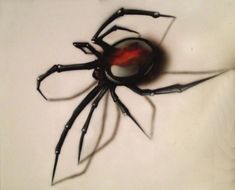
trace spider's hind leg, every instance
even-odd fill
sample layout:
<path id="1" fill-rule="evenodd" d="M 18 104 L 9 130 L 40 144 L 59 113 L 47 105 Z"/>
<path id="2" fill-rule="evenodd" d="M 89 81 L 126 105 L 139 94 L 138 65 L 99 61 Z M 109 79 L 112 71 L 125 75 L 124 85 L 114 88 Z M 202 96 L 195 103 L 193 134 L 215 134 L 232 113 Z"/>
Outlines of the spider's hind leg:
<path id="1" fill-rule="evenodd" d="M 132 120 L 145 135 L 149 138 L 151 137 L 144 131 L 144 130 L 132 115 L 128 109 L 119 98 L 115 91 L 115 88 L 114 87 L 110 89 L 111 95 L 113 100 L 119 107 L 122 112 L 123 113 L 132 119 Z"/>
<path id="2" fill-rule="evenodd" d="M 138 94 L 143 96 L 148 95 L 156 95 L 163 94 L 176 93 L 180 93 L 186 91 L 186 90 L 191 88 L 199 84 L 216 77 L 219 75 L 223 74 L 221 73 L 214 75 L 209 77 L 198 80 L 185 84 L 176 84 L 165 87 L 154 89 L 140 89 L 139 87 L 130 85 L 128 86 L 127 87 Z"/>
<path id="3" fill-rule="evenodd" d="M 53 186 L 53 183 L 56 171 L 58 161 L 61 150 L 67 135 L 70 129 L 72 128 L 73 124 L 77 117 L 82 111 L 97 95 L 103 88 L 103 86 L 99 85 L 97 85 L 82 101 L 76 108 L 73 113 L 72 115 L 66 124 L 62 133 L 56 146 L 55 151 L 55 158 L 53 170 L 51 183 Z"/>
<path id="4" fill-rule="evenodd" d="M 80 158 L 83 145 L 84 138 L 87 132 L 92 116 L 94 111 L 97 107 L 101 99 L 104 95 L 107 90 L 107 89 L 105 86 L 101 91 L 97 97 L 93 102 L 89 113 L 84 125 L 81 131 L 82 132 L 81 134 L 79 146 L 78 153 L 78 163 L 80 162 Z"/>

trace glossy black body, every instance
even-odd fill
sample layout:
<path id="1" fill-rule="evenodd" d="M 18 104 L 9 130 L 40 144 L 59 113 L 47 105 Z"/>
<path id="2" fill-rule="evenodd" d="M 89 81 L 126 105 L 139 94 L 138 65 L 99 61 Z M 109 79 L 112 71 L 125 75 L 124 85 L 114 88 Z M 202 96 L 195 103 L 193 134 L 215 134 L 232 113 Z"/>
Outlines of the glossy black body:
<path id="1" fill-rule="evenodd" d="M 117 85 L 128 85 L 133 83 L 137 84 L 139 82 L 143 80 L 148 76 L 154 68 L 154 66 L 158 64 L 157 61 L 157 57 L 159 54 L 159 52 L 157 48 L 149 41 L 145 39 L 141 38 L 125 38 L 115 43 L 111 46 L 109 50 L 104 52 L 102 60 L 103 60 L 102 63 L 104 63 L 105 71 L 106 75 L 108 74 L 107 80 L 116 84 Z M 133 76 L 123 77 L 118 77 L 112 74 L 111 69 L 109 61 L 109 60 L 106 59 L 112 54 L 112 51 L 115 51 L 115 47 L 119 44 L 126 41 L 130 41 L 131 40 L 141 41 L 141 43 L 145 43 L 151 48 L 151 52 L 149 55 L 148 59 L 143 67 L 138 73 Z"/>

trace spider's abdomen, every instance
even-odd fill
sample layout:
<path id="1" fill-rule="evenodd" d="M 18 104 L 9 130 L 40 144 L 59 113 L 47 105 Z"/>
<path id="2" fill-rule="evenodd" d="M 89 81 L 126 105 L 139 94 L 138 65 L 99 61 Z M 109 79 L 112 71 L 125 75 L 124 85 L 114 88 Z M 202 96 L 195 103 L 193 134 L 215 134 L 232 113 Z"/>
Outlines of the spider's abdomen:
<path id="1" fill-rule="evenodd" d="M 130 44 L 126 47 L 115 50 L 110 60 L 110 64 L 119 66 L 124 67 L 132 65 L 144 64 L 144 59 L 148 56 L 149 52 L 144 48 L 140 46 L 136 43 L 132 43 L 134 44 Z"/>
<path id="2" fill-rule="evenodd" d="M 127 82 L 133 79 L 135 80 L 139 80 L 145 76 L 151 69 L 153 65 L 153 47 L 146 40 L 139 38 L 130 38 L 117 42 L 117 43 L 113 45 L 113 49 L 112 50 L 108 55 L 106 59 L 107 73 L 106 73 L 110 79 L 118 82 L 128 81 Z"/>

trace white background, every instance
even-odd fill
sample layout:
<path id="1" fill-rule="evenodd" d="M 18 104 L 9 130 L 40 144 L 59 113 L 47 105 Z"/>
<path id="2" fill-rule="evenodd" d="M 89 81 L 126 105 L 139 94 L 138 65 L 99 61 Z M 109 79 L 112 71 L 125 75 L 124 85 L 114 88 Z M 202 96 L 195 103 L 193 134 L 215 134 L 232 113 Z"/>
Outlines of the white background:
<path id="1" fill-rule="evenodd" d="M 107 189 L 140 190 L 144 189 L 153 190 L 172 190 L 176 189 L 187 190 L 229 190 L 235 188 L 235 117 L 235 73 L 233 69 L 235 65 L 235 0 L 195 0 L 187 1 L 183 0 L 171 1 L 166 0 L 126 1 L 93 0 L 75 1 L 1 1 L 0 3 L 0 93 L 1 162 L 1 190 L 32 190 L 63 189 L 102 190 Z M 121 98 L 127 105 L 146 130 L 150 132 L 152 114 L 155 114 L 154 127 L 154 132 L 152 140 L 147 139 L 130 120 L 122 115 L 117 132 L 111 142 L 94 156 L 88 169 L 85 174 L 63 182 L 51 187 L 50 182 L 54 158 L 54 149 L 64 125 L 77 105 L 88 92 L 69 101 L 46 102 L 36 90 L 36 78 L 54 64 L 66 64 L 86 62 L 94 58 L 85 54 L 73 47 L 72 42 L 77 41 L 89 41 L 102 22 L 120 7 L 133 8 L 158 11 L 165 14 L 175 15 L 177 18 L 162 44 L 168 55 L 168 62 L 167 71 L 203 71 L 230 70 L 220 76 L 193 88 L 181 94 L 175 94 L 151 97 L 155 110 L 147 100 L 124 88 L 117 89 Z M 59 180 L 78 173 L 85 167 L 86 161 L 77 167 L 77 152 L 80 130 L 87 114 L 87 108 L 76 121 L 67 138 L 61 154 L 55 181 Z M 60 97 L 74 94 L 88 86 L 92 82 L 91 72 L 83 71 L 57 74 L 47 80 L 44 87 L 50 97 Z M 127 16 L 118 20 L 125 26 L 137 30 L 145 37 L 159 41 L 169 19 L 154 19 L 150 17 L 139 17 Z M 102 101 L 91 123 L 86 140 L 83 156 L 87 155 L 94 147 L 101 129 L 104 101 Z M 150 87 L 158 87 L 181 82 L 192 81 L 208 75 L 165 74 Z M 102 136 L 101 144 L 108 140 L 112 135 L 118 115 L 115 106 L 109 98 L 107 109 L 105 130 Z M 114 34 L 110 40 L 114 40 L 122 34 Z"/>

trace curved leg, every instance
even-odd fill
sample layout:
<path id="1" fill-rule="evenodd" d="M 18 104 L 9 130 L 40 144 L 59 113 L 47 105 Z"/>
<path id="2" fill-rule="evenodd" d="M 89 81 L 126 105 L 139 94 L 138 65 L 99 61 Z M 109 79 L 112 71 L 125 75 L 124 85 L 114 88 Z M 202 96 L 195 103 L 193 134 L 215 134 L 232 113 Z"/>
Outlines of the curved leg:
<path id="1" fill-rule="evenodd" d="M 123 113 L 132 119 L 134 122 L 145 135 L 149 138 L 150 138 L 148 134 L 147 134 L 136 120 L 129 111 L 128 109 L 122 102 L 119 98 L 115 91 L 115 88 L 111 88 L 110 90 L 113 101 L 117 104 L 122 112 Z"/>
<path id="2" fill-rule="evenodd" d="M 86 54 L 93 54 L 97 56 L 98 57 L 102 56 L 101 55 L 101 53 L 97 51 L 94 47 L 87 42 L 73 42 L 73 45 L 77 48 L 81 50 Z"/>
<path id="3" fill-rule="evenodd" d="M 190 83 L 184 84 L 176 84 L 161 88 L 150 90 L 152 89 L 140 89 L 139 87 L 135 86 L 130 86 L 132 85 L 126 86 L 138 94 L 141 95 L 145 96 L 146 95 L 154 95 L 163 94 L 176 93 L 180 93 L 190 88 L 199 84 L 215 77 L 221 74 L 222 74 L 221 72 L 220 74 L 214 75 L 213 76 L 198 80 L 194 81 Z"/>
<path id="4" fill-rule="evenodd" d="M 104 38 L 109 35 L 109 34 L 118 30 L 126 31 L 130 32 L 135 33 L 139 36 L 141 35 L 136 31 L 123 27 L 115 25 L 109 29 L 103 34 L 99 36 L 96 40 L 96 44 L 100 45 L 103 49 L 106 49 L 110 48 L 110 45 L 104 41 L 103 42 L 103 38 Z"/>
<path id="5" fill-rule="evenodd" d="M 78 163 L 80 162 L 80 158 L 83 145 L 83 143 L 85 135 L 87 132 L 90 122 L 92 116 L 94 111 L 97 107 L 99 102 L 107 90 L 107 88 L 103 88 L 103 89 L 94 101 L 93 100 L 92 106 L 89 113 L 84 125 L 82 129 L 82 133 L 81 134 L 79 146 L 78 157 Z"/>
<path id="6" fill-rule="evenodd" d="M 37 80 L 37 89 L 42 96 L 47 100 L 46 96 L 44 95 L 40 89 L 41 82 L 50 75 L 56 72 L 61 72 L 77 70 L 84 70 L 93 69 L 97 67 L 97 61 L 92 61 L 92 62 L 81 64 L 64 65 L 55 65 L 50 68 L 50 69 L 43 74 L 38 77 Z"/>
<path id="7" fill-rule="evenodd" d="M 118 10 L 102 24 L 98 30 L 95 34 L 92 39 L 95 43 L 100 34 L 106 26 L 110 24 L 111 22 L 120 17 L 126 15 L 137 15 L 152 16 L 153 18 L 164 17 L 172 18 L 176 18 L 175 16 L 169 15 L 160 14 L 159 12 L 151 11 L 140 10 L 134 9 L 126 9 L 122 8 Z"/>
<path id="8" fill-rule="evenodd" d="M 130 32 L 135 33 L 140 36 L 140 35 L 137 31 L 133 30 L 123 27 L 116 25 L 113 26 L 113 27 L 108 30 L 103 34 L 98 37 L 100 38 L 96 38 L 100 40 L 101 38 L 101 40 L 108 35 L 113 32 L 119 30 L 126 31 Z"/>
<path id="9" fill-rule="evenodd" d="M 53 98 L 49 98 L 48 101 L 53 101 L 51 102 L 55 101 L 53 102 L 58 101 L 64 101 L 73 99 L 81 95 L 90 90 L 96 85 L 97 85 L 97 81 L 96 81 L 92 83 L 84 89 L 83 90 L 69 96 L 65 97 Z"/>
<path id="10" fill-rule="evenodd" d="M 56 146 L 55 151 L 55 158 L 53 171 L 52 176 L 52 180 L 51 182 L 53 186 L 53 184 L 54 178 L 56 170 L 58 159 L 61 151 L 62 145 L 63 147 L 64 142 L 69 130 L 70 130 L 74 122 L 77 117 L 81 112 L 88 104 L 103 88 L 103 86 L 98 85 L 85 97 L 81 103 L 77 106 L 69 120 L 66 124 L 64 129 Z"/>

